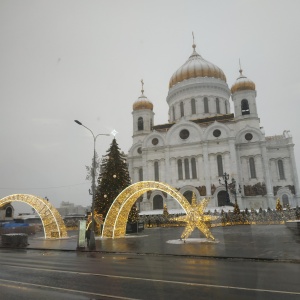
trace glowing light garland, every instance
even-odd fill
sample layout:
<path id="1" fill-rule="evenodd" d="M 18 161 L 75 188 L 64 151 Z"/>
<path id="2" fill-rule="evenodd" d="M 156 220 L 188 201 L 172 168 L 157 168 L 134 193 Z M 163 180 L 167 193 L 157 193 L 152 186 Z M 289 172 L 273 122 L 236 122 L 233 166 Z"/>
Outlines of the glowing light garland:
<path id="1" fill-rule="evenodd" d="M 67 237 L 67 231 L 64 222 L 56 208 L 53 207 L 50 202 L 42 198 L 36 196 L 25 194 L 14 194 L 0 199 L 0 207 L 8 203 L 13 202 L 20 202 L 25 203 L 29 205 L 34 208 L 37 213 L 40 217 L 42 222 L 44 231 L 44 235 L 46 239 L 60 238 Z"/>
<path id="2" fill-rule="evenodd" d="M 125 236 L 126 230 L 126 226 L 130 210 L 133 205 L 140 196 L 150 190 L 160 190 L 168 194 L 179 202 L 179 203 L 186 212 L 187 213 L 191 210 L 191 206 L 184 196 L 174 188 L 168 184 L 154 181 L 142 181 L 131 185 L 122 191 L 117 197 L 112 204 L 108 212 L 103 226 L 102 237 L 112 238 Z"/>

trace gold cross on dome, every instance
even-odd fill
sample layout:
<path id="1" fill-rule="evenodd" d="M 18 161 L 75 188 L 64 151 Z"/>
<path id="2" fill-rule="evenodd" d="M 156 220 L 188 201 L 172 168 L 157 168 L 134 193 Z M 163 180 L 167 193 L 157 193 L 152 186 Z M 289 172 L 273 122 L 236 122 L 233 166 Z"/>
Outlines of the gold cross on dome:
<path id="1" fill-rule="evenodd" d="M 144 92 L 144 87 L 143 89 L 144 83 L 142 78 L 141 80 L 142 88 L 141 93 L 142 91 L 142 95 Z"/>

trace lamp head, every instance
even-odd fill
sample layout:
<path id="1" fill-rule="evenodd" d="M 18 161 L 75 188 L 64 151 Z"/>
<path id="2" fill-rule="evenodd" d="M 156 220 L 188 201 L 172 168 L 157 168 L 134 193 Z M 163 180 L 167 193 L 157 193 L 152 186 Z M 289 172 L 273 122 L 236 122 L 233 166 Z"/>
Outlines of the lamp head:
<path id="1" fill-rule="evenodd" d="M 79 125 L 83 125 L 82 124 L 80 121 L 76 120 L 73 121 Z"/>

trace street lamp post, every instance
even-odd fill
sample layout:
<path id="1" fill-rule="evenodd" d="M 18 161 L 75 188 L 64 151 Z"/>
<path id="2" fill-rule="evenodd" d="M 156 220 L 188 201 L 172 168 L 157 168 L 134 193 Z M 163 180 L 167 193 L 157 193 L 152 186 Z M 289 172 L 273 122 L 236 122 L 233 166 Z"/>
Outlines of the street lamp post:
<path id="1" fill-rule="evenodd" d="M 230 185 L 231 188 L 230 189 L 233 194 L 234 194 L 235 198 L 235 207 L 237 207 L 237 194 L 236 185 L 236 181 L 233 177 L 231 180 L 232 181 Z M 241 187 L 239 183 L 238 191 L 239 195 L 241 192 Z"/>
<path id="2" fill-rule="evenodd" d="M 225 172 L 222 176 L 225 183 L 226 195 L 226 203 L 227 205 L 230 204 L 230 200 L 228 190 L 228 184 L 229 174 L 228 174 Z M 221 183 L 221 179 L 219 179 L 219 184 L 221 185 L 225 185 Z"/>
<path id="3" fill-rule="evenodd" d="M 96 185 L 95 180 L 96 156 L 96 149 L 95 151 L 96 141 L 97 137 L 101 135 L 108 136 L 111 134 L 99 134 L 95 136 L 92 130 L 87 127 L 77 120 L 74 120 L 74 122 L 90 131 L 93 137 L 94 141 L 93 160 L 92 180 L 92 203 L 91 214 L 92 220 L 90 237 L 89 246 L 89 250 L 94 250 L 96 249 L 95 236 L 95 231 L 94 233 L 95 227 L 94 213 L 95 199 L 95 193 Z"/>

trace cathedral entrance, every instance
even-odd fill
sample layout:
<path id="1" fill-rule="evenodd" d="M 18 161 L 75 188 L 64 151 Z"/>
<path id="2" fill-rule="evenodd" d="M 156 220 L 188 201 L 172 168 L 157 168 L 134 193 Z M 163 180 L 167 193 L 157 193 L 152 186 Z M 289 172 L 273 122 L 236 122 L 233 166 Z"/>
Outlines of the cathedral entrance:
<path id="1" fill-rule="evenodd" d="M 163 209 L 163 197 L 160 195 L 155 195 L 153 199 L 153 210 L 162 209 Z"/>
<path id="2" fill-rule="evenodd" d="M 227 192 L 225 191 L 220 191 L 217 196 L 218 198 L 218 206 L 224 206 L 228 203 L 226 202 L 227 196 Z"/>
<path id="3" fill-rule="evenodd" d="M 192 202 L 192 197 L 193 193 L 191 191 L 187 191 L 183 193 L 184 197 L 185 197 L 191 205 Z"/>
<path id="4" fill-rule="evenodd" d="M 284 194 L 282 196 L 282 201 L 284 209 L 285 208 L 289 206 L 289 200 L 288 195 Z"/>

